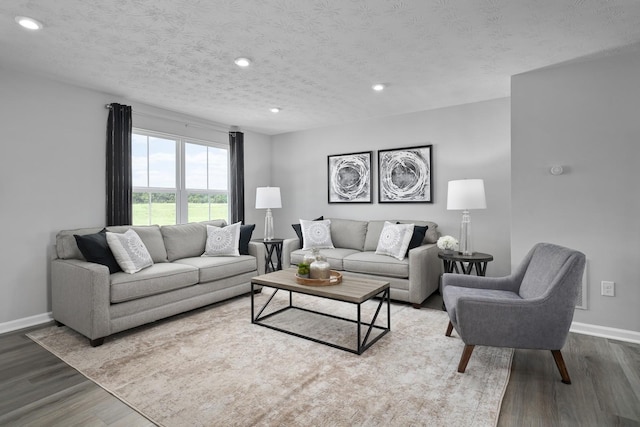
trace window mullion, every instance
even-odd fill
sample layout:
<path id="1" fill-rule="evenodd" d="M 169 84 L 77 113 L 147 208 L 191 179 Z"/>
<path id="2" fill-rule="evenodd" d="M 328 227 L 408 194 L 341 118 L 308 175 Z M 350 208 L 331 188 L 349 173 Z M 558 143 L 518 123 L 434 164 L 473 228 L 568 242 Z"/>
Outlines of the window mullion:
<path id="1" fill-rule="evenodd" d="M 177 219 L 177 223 L 184 223 L 188 221 L 188 197 L 185 190 L 185 184 L 186 180 L 185 175 L 185 161 L 186 157 L 185 152 L 185 143 L 183 139 L 178 140 L 177 153 L 176 176 L 176 199 Z"/>

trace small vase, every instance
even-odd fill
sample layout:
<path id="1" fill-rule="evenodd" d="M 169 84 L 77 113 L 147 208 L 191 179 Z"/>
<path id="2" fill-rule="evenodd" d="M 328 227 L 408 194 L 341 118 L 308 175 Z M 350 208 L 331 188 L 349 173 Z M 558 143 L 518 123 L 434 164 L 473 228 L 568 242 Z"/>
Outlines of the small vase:
<path id="1" fill-rule="evenodd" d="M 310 265 L 316 260 L 318 255 L 320 254 L 319 249 L 314 247 L 311 252 L 304 255 L 303 259 L 303 263 L 309 265 Z"/>
<path id="2" fill-rule="evenodd" d="M 329 262 L 327 262 L 325 257 L 321 255 L 318 255 L 316 261 L 310 264 L 310 269 L 309 274 L 311 279 L 330 279 L 330 266 Z"/>

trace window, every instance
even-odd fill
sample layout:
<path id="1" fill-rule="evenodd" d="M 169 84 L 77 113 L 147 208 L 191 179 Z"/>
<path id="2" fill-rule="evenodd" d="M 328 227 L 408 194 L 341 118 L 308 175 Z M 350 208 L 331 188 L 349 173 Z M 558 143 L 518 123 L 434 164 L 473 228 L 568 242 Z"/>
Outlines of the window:
<path id="1" fill-rule="evenodd" d="M 188 139 L 135 129 L 132 136 L 133 208 L 133 225 L 146 225 L 155 224 L 164 225 L 223 218 L 228 221 L 229 216 L 228 199 L 228 147 L 223 144 Z"/>

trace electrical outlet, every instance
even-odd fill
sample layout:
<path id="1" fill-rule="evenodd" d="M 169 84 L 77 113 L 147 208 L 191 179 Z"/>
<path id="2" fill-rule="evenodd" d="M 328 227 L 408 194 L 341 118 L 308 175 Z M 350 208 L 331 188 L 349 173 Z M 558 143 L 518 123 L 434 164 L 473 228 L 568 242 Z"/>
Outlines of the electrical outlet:
<path id="1" fill-rule="evenodd" d="M 602 281 L 601 284 L 601 295 L 606 296 L 611 296 L 611 297 L 615 296 L 615 282 L 609 281 Z"/>

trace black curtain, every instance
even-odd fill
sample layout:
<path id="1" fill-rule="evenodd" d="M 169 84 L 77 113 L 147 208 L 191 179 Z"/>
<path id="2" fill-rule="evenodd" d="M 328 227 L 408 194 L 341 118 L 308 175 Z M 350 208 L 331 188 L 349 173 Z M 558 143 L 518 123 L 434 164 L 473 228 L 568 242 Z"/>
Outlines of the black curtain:
<path id="1" fill-rule="evenodd" d="M 132 117 L 132 107 L 113 103 L 108 106 L 109 112 L 107 127 L 106 174 L 106 204 L 107 208 L 106 217 L 106 225 L 132 225 L 132 167 L 131 163 Z"/>
<path id="2" fill-rule="evenodd" d="M 230 156 L 230 165 L 231 169 L 230 178 L 230 189 L 229 200 L 231 213 L 230 224 L 241 222 L 244 224 L 244 163 L 243 132 L 231 131 L 229 134 Z"/>

